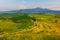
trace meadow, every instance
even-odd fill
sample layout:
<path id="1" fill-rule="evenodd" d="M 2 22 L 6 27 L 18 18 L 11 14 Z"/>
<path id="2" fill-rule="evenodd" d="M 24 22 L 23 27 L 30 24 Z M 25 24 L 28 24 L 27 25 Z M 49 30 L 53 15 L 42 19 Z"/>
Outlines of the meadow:
<path id="1" fill-rule="evenodd" d="M 0 14 L 0 40 L 60 40 L 60 14 L 51 14 L 45 13 L 47 14 L 43 13 L 38 13 L 34 14 L 34 13 L 29 14 L 23 13 L 13 13 L 11 14 L 7 13 L 3 13 L 5 14 Z M 32 20 L 33 17 L 37 20 L 35 21 Z"/>

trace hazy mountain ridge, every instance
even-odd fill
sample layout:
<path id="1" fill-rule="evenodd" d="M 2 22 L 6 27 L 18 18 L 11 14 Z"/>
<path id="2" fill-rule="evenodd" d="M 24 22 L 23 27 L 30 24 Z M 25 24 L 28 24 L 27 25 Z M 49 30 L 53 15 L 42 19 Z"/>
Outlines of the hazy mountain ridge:
<path id="1" fill-rule="evenodd" d="M 44 8 L 33 8 L 31 9 L 24 9 L 16 10 L 6 11 L 6 13 L 10 13 L 8 12 L 13 13 L 17 12 L 28 13 L 56 13 L 60 14 L 60 9 L 59 11 L 57 10 L 52 10 Z"/>

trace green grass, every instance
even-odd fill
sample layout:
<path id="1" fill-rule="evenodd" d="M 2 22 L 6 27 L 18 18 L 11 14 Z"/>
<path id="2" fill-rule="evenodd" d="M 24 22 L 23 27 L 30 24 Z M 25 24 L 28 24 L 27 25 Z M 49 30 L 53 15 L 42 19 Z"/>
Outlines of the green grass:
<path id="1" fill-rule="evenodd" d="M 29 26 L 32 26 L 33 24 L 31 21 L 32 18 L 30 17 L 25 14 L 26 15 L 17 16 L 10 18 L 8 18 L 2 17 L 2 20 L 0 22 L 0 29 L 5 32 L 13 32 L 18 31 L 29 28 Z M 5 16 L 9 16 L 7 15 L 5 14 Z M 12 17 L 12 14 L 11 15 Z M 17 13 L 17 15 L 18 15 L 18 14 Z M 4 16 L 4 15 L 3 14 L 3 16 Z"/>
<path id="2" fill-rule="evenodd" d="M 60 27 L 60 15 L 52 14 L 26 14 L 20 13 L 17 13 L 13 14 L 0 14 L 0 40 L 60 40 L 60 35 L 55 35 L 55 32 L 48 32 L 47 28 L 51 30 L 52 30 L 51 27 L 53 26 L 45 26 L 44 23 L 53 24 L 59 25 Z M 37 32 L 36 33 L 34 28 L 34 30 L 30 29 L 36 26 L 32 23 L 32 17 L 35 17 L 38 23 L 39 21 L 41 23 L 43 28 L 44 28 L 44 30 Z M 20 31 L 24 31 L 22 30 L 26 30 L 26 32 L 18 32 Z M 17 32 L 17 34 L 13 33 L 16 32 Z M 54 21 L 58 20 L 57 21 L 57 22 Z M 38 24 L 37 22 L 36 24 Z M 36 29 L 37 29 L 37 28 L 36 27 Z M 53 29 L 54 29 L 54 28 L 53 27 Z M 38 28 L 38 30 L 39 30 L 39 29 Z M 46 32 L 46 30 L 47 30 L 47 31 Z M 2 38 L 2 36 L 3 36 L 3 37 Z"/>
<path id="3" fill-rule="evenodd" d="M 26 32 L 28 33 L 23 33 L 19 35 L 12 34 L 6 35 L 3 36 L 5 37 L 0 37 L 0 40 L 60 40 L 60 36 L 58 35 L 47 35 L 43 33 L 36 33 Z"/>

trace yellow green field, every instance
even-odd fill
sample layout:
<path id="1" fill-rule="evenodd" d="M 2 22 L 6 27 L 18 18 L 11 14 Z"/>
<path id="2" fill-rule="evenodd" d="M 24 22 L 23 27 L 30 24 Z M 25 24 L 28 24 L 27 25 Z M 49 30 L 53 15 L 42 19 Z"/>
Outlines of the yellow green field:
<path id="1" fill-rule="evenodd" d="M 16 14 L 18 15 L 14 14 L 12 17 L 12 14 L 8 16 L 6 15 L 2 16 L 4 17 L 0 16 L 1 17 L 0 20 L 0 40 L 60 40 L 60 13 L 59 15 L 57 14 L 27 14 L 27 17 L 25 14 L 21 16 L 20 14 Z M 33 17 L 37 18 L 36 19 L 36 20 L 34 23 L 32 20 Z M 57 20 L 57 21 L 56 22 L 56 20 Z"/>

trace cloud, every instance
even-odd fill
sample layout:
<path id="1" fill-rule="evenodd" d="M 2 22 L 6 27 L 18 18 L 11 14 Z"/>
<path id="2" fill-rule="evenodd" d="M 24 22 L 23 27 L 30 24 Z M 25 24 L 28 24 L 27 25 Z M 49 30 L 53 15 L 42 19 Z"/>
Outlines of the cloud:
<path id="1" fill-rule="evenodd" d="M 20 9 L 24 9 L 35 8 L 40 7 L 41 8 L 45 8 L 53 10 L 60 10 L 60 4 L 50 4 L 46 5 L 42 4 L 34 4 L 30 3 L 28 6 L 24 5 L 20 5 Z"/>
<path id="2" fill-rule="evenodd" d="M 44 7 L 52 10 L 60 10 L 60 6 L 58 5 L 48 5 L 50 6 L 46 6 Z"/>
<path id="3" fill-rule="evenodd" d="M 14 6 L 13 4 L 13 6 L 9 5 L 0 5 L 0 11 L 5 11 L 10 10 L 14 10 L 18 9 L 18 6 Z"/>
<path id="4" fill-rule="evenodd" d="M 19 4 L 19 9 L 26 9 L 27 8 L 26 5 L 21 4 L 20 6 Z"/>
<path id="5" fill-rule="evenodd" d="M 11 3 L 6 4 L 5 5 L 0 3 L 0 11 L 4 11 L 4 10 L 29 9 L 29 8 L 36 8 L 36 7 L 40 7 L 40 8 L 47 8 L 47 9 L 51 9 L 51 10 L 60 10 L 60 3 L 59 3 L 60 1 L 57 0 L 47 0 L 47 1 L 44 1 L 44 3 L 42 1 L 41 2 L 38 0 L 39 2 L 38 2 L 34 0 L 33 2 L 32 0 L 28 1 L 25 0 L 25 1 L 23 0 L 23 1 L 19 1 L 19 2 L 17 2 L 17 4 L 11 2 Z M 55 2 L 55 1 L 57 1 Z M 59 2 L 57 3 L 57 2 Z M 2 0 L 1 0 L 2 1 Z M 7 1 L 7 0 L 6 1 Z M 42 2 L 42 3 L 41 3 Z M 12 4 L 11 3 L 12 3 Z M 10 4 L 10 5 L 9 5 Z"/>
<path id="6" fill-rule="evenodd" d="M 49 9 L 54 10 L 60 10 L 60 7 L 49 7 Z"/>

